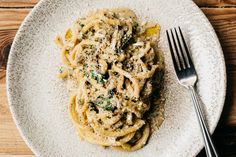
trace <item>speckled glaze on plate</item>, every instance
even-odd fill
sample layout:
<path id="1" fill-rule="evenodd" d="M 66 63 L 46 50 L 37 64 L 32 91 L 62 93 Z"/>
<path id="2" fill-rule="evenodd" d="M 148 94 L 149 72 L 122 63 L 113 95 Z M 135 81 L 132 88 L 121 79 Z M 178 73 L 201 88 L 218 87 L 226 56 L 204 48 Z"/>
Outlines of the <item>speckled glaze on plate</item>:
<path id="1" fill-rule="evenodd" d="M 90 0 L 63 0 L 59 1 L 55 0 L 42 0 L 27 17 L 20 28 L 16 36 L 10 53 L 7 72 L 7 89 L 10 108 L 15 122 L 22 136 L 27 144 L 37 156 L 56 157 L 75 157 L 79 156 L 84 157 L 125 157 L 151 157 L 155 156 L 166 157 L 186 157 L 195 156 L 203 146 L 203 142 L 196 116 L 190 97 L 186 90 L 178 84 L 174 73 L 167 42 L 165 34 L 165 30 L 176 26 L 181 26 L 188 40 L 199 78 L 197 86 L 201 99 L 205 105 L 203 108 L 205 112 L 209 127 L 211 132 L 213 132 L 219 120 L 225 99 L 226 83 L 225 65 L 222 50 L 216 35 L 212 27 L 207 19 L 196 5 L 190 0 Z M 65 85 L 62 80 L 57 79 L 56 75 L 60 61 L 60 57 L 59 50 L 53 41 L 56 35 L 66 29 L 77 18 L 86 15 L 89 11 L 100 8 L 111 8 L 113 7 L 127 7 L 133 9 L 137 14 L 140 19 L 158 22 L 162 26 L 160 46 L 165 56 L 166 69 L 165 80 L 166 91 L 165 120 L 159 129 L 152 134 L 148 143 L 144 148 L 134 152 L 121 152 L 110 149 L 104 149 L 100 147 L 81 140 L 77 135 L 68 113 L 68 101 L 69 97 Z"/>

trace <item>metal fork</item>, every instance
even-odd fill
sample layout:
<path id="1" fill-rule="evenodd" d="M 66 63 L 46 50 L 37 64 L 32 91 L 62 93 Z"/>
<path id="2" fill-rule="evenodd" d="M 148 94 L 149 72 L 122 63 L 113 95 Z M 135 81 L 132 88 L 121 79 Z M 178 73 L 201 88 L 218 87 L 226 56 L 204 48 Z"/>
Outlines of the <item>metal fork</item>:
<path id="1" fill-rule="evenodd" d="M 196 82 L 197 82 L 197 74 L 192 61 L 187 45 L 185 41 L 181 30 L 179 26 L 178 28 L 174 28 L 166 31 L 167 36 L 170 50 L 175 70 L 179 83 L 188 89 L 191 95 L 191 96 L 196 112 L 200 126 L 203 137 L 204 140 L 207 157 L 218 157 L 218 155 L 211 138 L 210 134 L 206 125 L 201 107 L 198 98 L 197 94 L 194 87 Z"/>

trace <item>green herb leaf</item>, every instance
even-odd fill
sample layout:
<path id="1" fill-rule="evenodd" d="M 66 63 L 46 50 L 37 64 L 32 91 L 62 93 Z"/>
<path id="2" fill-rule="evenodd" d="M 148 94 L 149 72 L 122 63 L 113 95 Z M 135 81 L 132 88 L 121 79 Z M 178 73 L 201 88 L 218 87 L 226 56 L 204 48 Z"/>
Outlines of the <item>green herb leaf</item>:
<path id="1" fill-rule="evenodd" d="M 84 64 L 84 68 L 87 69 L 88 68 L 88 64 Z"/>
<path id="2" fill-rule="evenodd" d="M 61 67 L 59 69 L 59 73 L 63 73 L 64 69 L 65 68 Z"/>
<path id="3" fill-rule="evenodd" d="M 129 35 L 127 34 L 126 33 L 122 39 L 121 43 L 121 47 L 122 49 L 128 46 L 128 44 L 129 44 L 134 40 L 131 34 Z"/>
<path id="4" fill-rule="evenodd" d="M 138 27 L 138 23 L 136 22 L 135 21 L 132 27 L 132 33 L 136 33 Z"/>
<path id="5" fill-rule="evenodd" d="M 99 101 L 95 101 L 94 103 L 97 107 L 98 105 L 99 107 L 100 103 Z"/>
<path id="6" fill-rule="evenodd" d="M 98 77 L 97 80 L 98 83 L 103 84 L 105 83 L 104 79 L 102 77 Z"/>
<path id="7" fill-rule="evenodd" d="M 84 24 L 80 23 L 80 25 L 83 29 L 84 25 Z"/>
<path id="8" fill-rule="evenodd" d="M 95 71 L 92 71 L 91 77 L 97 81 L 97 83 L 103 84 L 107 81 L 104 79 L 104 75 L 101 74 Z"/>
<path id="9" fill-rule="evenodd" d="M 89 78 L 89 75 L 86 71 L 85 74 L 86 78 Z"/>
<path id="10" fill-rule="evenodd" d="M 108 90 L 108 97 L 111 98 L 113 97 L 114 93 L 113 89 L 109 89 L 111 90 Z"/>
<path id="11" fill-rule="evenodd" d="M 112 111 L 112 112 L 116 109 L 112 106 L 106 105 L 105 107 L 104 105 L 104 110 L 108 111 Z"/>
<path id="12" fill-rule="evenodd" d="M 94 102 L 94 104 L 97 106 L 101 106 L 99 105 L 104 103 L 104 98 L 105 100 L 104 95 L 105 94 L 101 94 L 101 96 L 100 94 Z"/>
<path id="13" fill-rule="evenodd" d="M 97 75 L 97 72 L 96 71 L 92 71 L 91 76 L 93 79 L 96 79 Z"/>
<path id="14" fill-rule="evenodd" d="M 98 98 L 104 99 L 104 94 L 102 94 L 97 97 Z"/>
<path id="15" fill-rule="evenodd" d="M 108 99 L 105 101 L 104 102 L 103 110 L 108 111 L 112 111 L 112 112 L 116 109 L 118 108 L 116 106 L 112 106 L 111 103 L 111 99 Z"/>
<path id="16" fill-rule="evenodd" d="M 115 47 L 115 52 L 118 53 L 122 53 L 124 51 L 120 48 Z"/>

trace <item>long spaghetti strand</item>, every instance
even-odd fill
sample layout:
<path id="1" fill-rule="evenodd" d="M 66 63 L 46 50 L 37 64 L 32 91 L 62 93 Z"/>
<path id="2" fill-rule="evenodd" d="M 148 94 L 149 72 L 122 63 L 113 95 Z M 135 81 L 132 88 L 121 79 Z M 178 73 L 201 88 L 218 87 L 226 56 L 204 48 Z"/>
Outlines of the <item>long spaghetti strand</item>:
<path id="1" fill-rule="evenodd" d="M 163 70 L 163 60 L 160 52 L 157 52 L 160 28 L 158 24 L 147 22 L 138 22 L 135 14 L 132 10 L 125 8 L 110 9 L 105 9 L 90 13 L 87 17 L 78 19 L 72 27 L 68 28 L 62 37 L 58 36 L 55 41 L 58 46 L 61 50 L 61 58 L 63 65 L 60 69 L 58 76 L 59 77 L 68 81 L 68 88 L 71 92 L 71 97 L 69 105 L 69 113 L 74 124 L 81 138 L 95 144 L 105 146 L 110 146 L 117 150 L 128 151 L 134 151 L 143 147 L 146 143 L 150 135 L 150 126 L 144 115 L 150 109 L 150 103 L 145 101 L 147 97 L 151 99 L 151 96 L 155 88 L 152 83 L 152 78 Z"/>

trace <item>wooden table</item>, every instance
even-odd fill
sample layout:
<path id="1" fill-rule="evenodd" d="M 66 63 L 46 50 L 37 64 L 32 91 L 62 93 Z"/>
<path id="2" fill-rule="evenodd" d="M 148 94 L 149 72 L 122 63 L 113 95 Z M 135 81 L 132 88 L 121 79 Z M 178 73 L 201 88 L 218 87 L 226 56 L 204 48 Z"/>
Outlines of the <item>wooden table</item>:
<path id="1" fill-rule="evenodd" d="M 213 136 L 216 145 L 222 157 L 236 157 L 236 83 L 236 0 L 194 0 L 206 15 L 215 29 L 219 38 L 223 48 L 227 67 L 227 79 L 228 83 L 227 94 L 224 110 L 217 128 Z M 20 136 L 12 119 L 7 102 L 6 91 L 6 84 L 5 80 L 6 72 L 6 65 L 10 47 L 13 39 L 18 28 L 24 18 L 39 0 L 0 0 L 0 156 L 4 157 L 8 157 L 12 156 L 17 157 L 29 157 L 34 156 L 30 149 L 26 145 Z M 204 150 L 197 157 L 202 157 L 206 156 Z"/>

